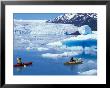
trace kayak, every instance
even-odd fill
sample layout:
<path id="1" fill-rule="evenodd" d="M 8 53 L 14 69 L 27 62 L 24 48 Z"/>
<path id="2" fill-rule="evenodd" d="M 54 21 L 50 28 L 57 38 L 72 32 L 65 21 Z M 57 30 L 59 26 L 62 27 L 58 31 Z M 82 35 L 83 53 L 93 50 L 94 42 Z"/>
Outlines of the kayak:
<path id="1" fill-rule="evenodd" d="M 72 62 L 66 62 L 63 64 L 67 65 L 78 64 L 82 64 L 83 61 L 79 61 L 75 62 L 76 61 Z"/>
<path id="2" fill-rule="evenodd" d="M 32 65 L 32 62 L 25 62 L 27 63 L 19 64 L 15 64 L 14 67 L 16 67 L 27 66 Z"/>

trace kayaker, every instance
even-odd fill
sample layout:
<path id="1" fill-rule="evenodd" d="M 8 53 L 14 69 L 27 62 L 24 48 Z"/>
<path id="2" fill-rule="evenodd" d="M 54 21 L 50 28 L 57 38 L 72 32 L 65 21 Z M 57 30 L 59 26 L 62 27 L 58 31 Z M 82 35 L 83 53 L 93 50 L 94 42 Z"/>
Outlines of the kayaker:
<path id="1" fill-rule="evenodd" d="M 74 60 L 73 56 L 70 60 L 70 62 L 75 62 L 77 60 Z"/>
<path id="2" fill-rule="evenodd" d="M 22 64 L 22 59 L 21 58 L 17 58 L 17 64 Z"/>

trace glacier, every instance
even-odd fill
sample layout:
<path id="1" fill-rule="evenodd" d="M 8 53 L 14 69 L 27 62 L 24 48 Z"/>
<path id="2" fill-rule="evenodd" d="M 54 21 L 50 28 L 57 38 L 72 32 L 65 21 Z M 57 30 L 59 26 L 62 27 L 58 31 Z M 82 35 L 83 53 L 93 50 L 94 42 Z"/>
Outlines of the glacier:
<path id="1" fill-rule="evenodd" d="M 43 20 L 42 22 L 40 19 L 40 22 L 35 20 L 36 21 L 31 20 L 33 21 L 29 20 L 30 21 L 26 20 L 28 21 L 24 20 L 15 20 L 14 23 L 14 48 L 17 49 L 21 48 L 24 49 L 28 48 L 28 50 L 30 46 L 31 50 L 33 48 L 39 47 L 39 45 L 41 46 L 46 44 L 50 42 L 53 42 L 58 41 L 69 37 L 71 36 L 65 36 L 64 32 L 65 33 L 67 31 L 73 31 L 73 32 L 77 30 L 78 30 L 78 28 L 71 24 L 59 24 L 51 23 L 47 23 Z"/>
<path id="2" fill-rule="evenodd" d="M 85 52 L 86 54 L 93 53 L 91 54 L 96 54 L 97 49 L 96 44 L 97 46 L 97 31 L 92 31 L 88 25 L 86 25 L 79 27 L 75 26 L 72 24 L 64 24 L 58 23 L 60 24 L 52 23 L 47 23 L 46 20 L 14 20 L 14 49 L 32 50 L 36 50 L 40 52 L 45 51 L 51 50 L 55 50 L 62 53 L 44 53 L 40 56 L 50 58 L 56 58 L 72 56 L 79 54 L 82 54 L 80 53 Z M 71 33 L 77 31 L 78 31 L 82 34 L 77 36 L 71 35 L 65 35 L 65 32 L 67 32 Z M 90 41 L 92 45 L 91 46 L 89 45 Z M 82 46 L 85 45 L 86 43 L 86 46 Z"/>

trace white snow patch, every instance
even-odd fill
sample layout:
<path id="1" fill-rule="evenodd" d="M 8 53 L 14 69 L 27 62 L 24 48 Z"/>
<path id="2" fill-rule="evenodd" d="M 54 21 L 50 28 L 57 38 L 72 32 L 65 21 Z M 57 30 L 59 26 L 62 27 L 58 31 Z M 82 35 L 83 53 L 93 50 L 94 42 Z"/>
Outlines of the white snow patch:
<path id="1" fill-rule="evenodd" d="M 70 19 L 74 17 L 76 15 L 73 13 L 69 13 L 65 14 L 66 19 L 70 20 Z"/>
<path id="2" fill-rule="evenodd" d="M 25 20 L 19 19 L 21 20 L 14 19 L 14 22 L 24 22 L 28 23 L 29 22 L 30 23 L 37 22 L 40 23 L 48 21 L 46 20 Z"/>

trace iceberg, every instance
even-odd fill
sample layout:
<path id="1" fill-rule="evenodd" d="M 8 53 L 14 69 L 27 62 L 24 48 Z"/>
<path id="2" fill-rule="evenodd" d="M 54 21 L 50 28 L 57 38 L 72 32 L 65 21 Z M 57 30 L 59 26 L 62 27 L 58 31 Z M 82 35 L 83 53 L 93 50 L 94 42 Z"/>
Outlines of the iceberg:
<path id="1" fill-rule="evenodd" d="M 64 45 L 59 48 L 59 49 L 63 51 L 83 51 L 84 50 L 82 46 L 75 46 L 69 47 Z"/>
<path id="2" fill-rule="evenodd" d="M 48 43 L 47 46 L 52 48 L 52 47 L 57 49 L 57 48 L 65 48 L 65 47 L 68 48 L 69 46 L 71 49 L 73 46 L 83 46 L 86 43 L 85 48 L 86 46 L 90 46 L 90 45 L 95 47 L 91 47 L 93 51 L 93 49 L 96 50 L 96 47 L 94 45 L 96 45 L 97 42 L 97 37 L 96 37 L 96 34 L 88 34 L 88 35 L 78 35 L 77 37 L 70 37 L 70 38 L 67 38 L 60 41 L 57 41 L 57 42 Z M 85 49 L 88 50 L 88 48 Z M 89 41 L 91 41 L 89 42 Z M 91 43 L 90 43 L 91 42 Z M 77 48 L 76 48 L 77 49 Z M 80 48 L 81 49 L 81 48 Z"/>
<path id="3" fill-rule="evenodd" d="M 79 65 L 78 67 L 80 74 L 85 74 L 87 73 L 85 72 L 89 73 L 88 72 L 90 69 L 90 73 L 92 69 L 96 69 L 97 67 L 97 61 L 93 59 L 91 59 L 87 58 L 89 59 L 84 59 L 84 60 L 83 64 Z M 83 73 L 83 72 L 84 72 L 85 73 Z M 92 74 L 92 73 L 91 72 L 91 74 Z"/>
<path id="4" fill-rule="evenodd" d="M 84 25 L 78 28 L 79 33 L 85 35 L 93 33 L 92 32 L 91 28 L 87 25 Z"/>
<path id="5" fill-rule="evenodd" d="M 96 46 L 92 46 L 90 47 L 86 47 L 84 48 L 85 54 L 91 54 L 96 55 L 97 53 L 97 47 Z"/>
<path id="6" fill-rule="evenodd" d="M 78 72 L 78 74 L 83 75 L 96 75 L 97 74 L 97 70 L 95 69 L 93 69 L 88 71 L 82 72 Z"/>

